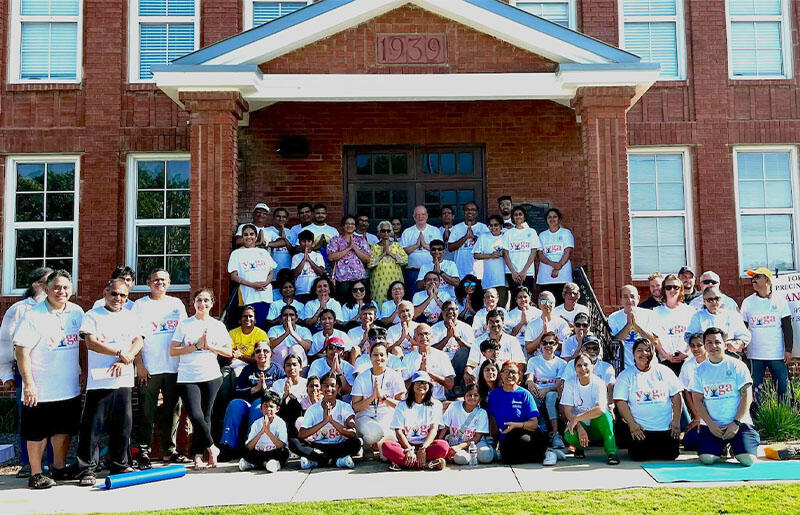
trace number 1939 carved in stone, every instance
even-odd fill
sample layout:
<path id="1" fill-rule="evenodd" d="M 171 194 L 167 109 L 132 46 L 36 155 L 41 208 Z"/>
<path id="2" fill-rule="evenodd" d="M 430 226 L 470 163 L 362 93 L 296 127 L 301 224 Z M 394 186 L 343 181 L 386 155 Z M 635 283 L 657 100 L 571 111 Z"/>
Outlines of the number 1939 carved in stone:
<path id="1" fill-rule="evenodd" d="M 377 64 L 421 64 L 426 65 L 445 64 L 447 60 L 446 43 L 445 35 L 441 34 L 437 35 L 379 34 L 377 38 Z"/>

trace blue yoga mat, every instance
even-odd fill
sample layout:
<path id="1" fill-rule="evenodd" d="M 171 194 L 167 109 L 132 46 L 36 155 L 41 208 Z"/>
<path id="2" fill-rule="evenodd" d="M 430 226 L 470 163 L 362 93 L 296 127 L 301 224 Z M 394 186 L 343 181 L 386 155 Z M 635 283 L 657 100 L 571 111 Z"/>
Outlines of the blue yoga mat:
<path id="1" fill-rule="evenodd" d="M 704 465 L 696 461 L 687 462 L 655 463 L 641 466 L 655 481 L 661 483 L 684 482 L 710 482 L 743 481 L 786 480 L 800 480 L 800 461 L 768 461 L 756 462 L 751 468 L 732 463 L 719 463 L 710 466 Z"/>
<path id="2" fill-rule="evenodd" d="M 105 479 L 105 489 L 111 489 L 118 488 L 142 484 L 157 481 L 182 477 L 186 475 L 186 468 L 182 465 L 168 465 L 170 466 L 153 468 L 148 470 L 119 474 L 110 476 Z"/>

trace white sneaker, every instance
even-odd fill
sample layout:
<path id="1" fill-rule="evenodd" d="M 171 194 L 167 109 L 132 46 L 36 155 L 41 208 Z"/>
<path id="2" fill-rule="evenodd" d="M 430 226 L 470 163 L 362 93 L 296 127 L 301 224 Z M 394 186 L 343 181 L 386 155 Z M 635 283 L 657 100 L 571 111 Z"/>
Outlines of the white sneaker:
<path id="1" fill-rule="evenodd" d="M 542 463 L 545 466 L 552 466 L 556 464 L 557 462 L 557 458 L 556 454 L 552 451 L 546 451 L 544 459 Z"/>
<path id="2" fill-rule="evenodd" d="M 281 467 L 280 463 L 278 460 L 272 459 L 268 461 L 264 463 L 264 465 L 267 472 L 274 473 L 279 471 Z"/>
<path id="3" fill-rule="evenodd" d="M 352 457 L 348 455 L 340 458 L 336 460 L 336 467 L 341 468 L 354 469 L 355 465 Z"/>
<path id="4" fill-rule="evenodd" d="M 302 470 L 308 470 L 313 468 L 317 466 L 317 462 L 310 460 L 309 459 L 305 457 L 301 457 L 300 460 L 300 466 Z"/>
<path id="5" fill-rule="evenodd" d="M 240 471 L 246 471 L 255 469 L 255 465 L 247 461 L 243 458 L 241 458 L 238 463 L 238 467 Z"/>
<path id="6" fill-rule="evenodd" d="M 565 444 L 560 434 L 556 432 L 553 436 L 552 441 L 552 448 L 555 449 L 563 449 L 565 448 Z"/>

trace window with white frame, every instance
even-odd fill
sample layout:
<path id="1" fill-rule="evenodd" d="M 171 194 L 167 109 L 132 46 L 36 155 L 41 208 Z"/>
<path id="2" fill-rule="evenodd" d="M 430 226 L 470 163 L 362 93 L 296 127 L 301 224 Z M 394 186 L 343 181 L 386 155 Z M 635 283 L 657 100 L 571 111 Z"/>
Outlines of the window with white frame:
<path id="1" fill-rule="evenodd" d="M 736 147 L 734 151 L 734 173 L 737 190 L 737 199 L 739 239 L 739 257 L 740 271 L 743 277 L 746 270 L 764 266 L 772 270 L 796 271 L 797 209 L 794 200 L 797 190 L 797 153 L 795 147 Z"/>
<path id="2" fill-rule="evenodd" d="M 200 0 L 131 0 L 129 12 L 129 79 L 132 83 L 152 80 L 151 66 L 166 64 L 197 49 L 199 45 L 199 8 Z"/>
<path id="3" fill-rule="evenodd" d="M 643 279 L 653 272 L 675 272 L 683 266 L 692 266 L 694 258 L 693 232 L 691 228 L 689 165 L 689 152 L 684 149 L 667 148 L 659 149 L 648 148 L 644 149 L 629 149 L 628 157 L 629 167 L 629 184 L 633 275 L 635 279 Z"/>
<path id="4" fill-rule="evenodd" d="M 20 295 L 28 287 L 27 278 L 34 269 L 42 266 L 69 271 L 77 282 L 78 220 L 78 207 L 80 158 L 76 156 L 55 155 L 49 156 L 9 156 L 6 160 L 5 194 L 4 198 L 5 214 L 3 269 L 3 295 Z"/>
<path id="5" fill-rule="evenodd" d="M 641 57 L 644 61 L 661 64 L 660 79 L 665 80 L 681 80 L 686 78 L 683 0 L 620 0 L 620 39 L 624 49 Z"/>
<path id="6" fill-rule="evenodd" d="M 312 1 L 310 0 L 291 0 L 287 1 L 283 0 L 244 0 L 244 26 L 245 30 L 258 26 L 288 14 L 306 6 Z"/>
<path id="7" fill-rule="evenodd" d="M 190 206 L 190 165 L 189 156 L 185 154 L 135 154 L 128 157 L 127 190 L 128 194 L 126 244 L 128 263 L 135 264 L 136 276 L 136 289 L 143 289 L 149 274 L 154 268 L 164 268 L 169 271 L 172 283 L 177 289 L 188 289 L 190 261 L 190 239 L 189 228 Z"/>
<path id="8" fill-rule="evenodd" d="M 79 82 L 81 77 L 82 45 L 82 2 L 78 0 L 11 0 L 11 20 L 9 44 L 10 82 Z"/>
<path id="9" fill-rule="evenodd" d="M 791 78 L 791 32 L 788 0 L 729 0 L 727 5 L 728 9 L 728 30 L 729 66 L 731 78 Z"/>
<path id="10" fill-rule="evenodd" d="M 553 22 L 572 29 L 576 28 L 575 0 L 541 0 L 537 1 L 517 0 L 512 0 L 511 4 L 520 9 Z"/>

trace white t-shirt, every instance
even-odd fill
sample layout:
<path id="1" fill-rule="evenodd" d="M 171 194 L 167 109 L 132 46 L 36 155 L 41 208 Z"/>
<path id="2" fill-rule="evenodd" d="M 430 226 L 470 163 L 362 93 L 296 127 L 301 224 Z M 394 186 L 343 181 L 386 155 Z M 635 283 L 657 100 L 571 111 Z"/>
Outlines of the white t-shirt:
<path id="1" fill-rule="evenodd" d="M 6 311 L 2 319 L 2 323 L 0 326 L 0 383 L 10 380 L 14 378 L 13 367 L 15 359 L 14 352 L 13 336 L 23 316 L 28 310 L 39 302 L 33 297 L 28 297 L 11 305 Z"/>
<path id="2" fill-rule="evenodd" d="M 740 389 L 748 384 L 752 385 L 752 379 L 749 371 L 742 361 L 725 355 L 722 361 L 716 364 L 707 359 L 698 365 L 693 379 L 689 389 L 703 395 L 706 409 L 714 422 L 720 425 L 730 424 L 736 416 L 741 398 Z M 748 409 L 740 422 L 752 424 L 752 418 Z M 700 424 L 706 424 L 702 420 Z"/>
<path id="3" fill-rule="evenodd" d="M 270 430 L 284 445 L 288 445 L 288 436 L 286 424 L 279 416 L 275 416 L 269 426 Z M 266 435 L 262 434 L 255 445 L 255 450 L 260 451 L 270 451 L 276 449 L 274 442 Z M 263 416 L 255 420 L 250 426 L 249 433 L 247 439 L 248 442 L 254 438 L 261 430 L 266 422 Z"/>
<path id="4" fill-rule="evenodd" d="M 444 352 L 431 348 L 427 358 L 427 370 L 437 375 L 444 377 L 455 376 L 455 372 L 448 356 Z M 404 360 L 405 370 L 403 375 L 405 379 L 410 379 L 413 375 L 421 367 L 422 355 L 416 350 L 405 355 Z M 440 400 L 445 400 L 445 390 L 443 386 L 437 382 L 433 382 L 433 397 Z"/>
<path id="5" fill-rule="evenodd" d="M 394 300 L 390 299 L 383 302 L 381 306 L 380 317 L 381 319 L 390 317 L 397 309 L 398 304 L 395 304 Z M 399 317 L 395 317 L 393 324 L 399 324 Z"/>
<path id="6" fill-rule="evenodd" d="M 442 416 L 441 424 L 449 428 L 450 435 L 451 434 L 460 436 L 460 443 L 468 442 L 474 439 L 477 432 L 485 435 L 489 433 L 489 421 L 487 412 L 479 406 L 476 406 L 472 412 L 468 413 L 464 410 L 463 401 L 454 401 L 448 408 Z M 465 426 L 465 423 L 471 415 L 472 419 L 469 424 Z"/>
<path id="7" fill-rule="evenodd" d="M 735 300 L 729 296 L 721 292 L 722 305 L 727 309 L 737 312 L 739 311 L 739 307 Z M 704 309 L 705 305 L 704 302 L 703 295 L 700 295 L 690 301 L 689 305 L 699 311 Z"/>
<path id="8" fill-rule="evenodd" d="M 652 311 L 637 306 L 633 308 L 637 324 L 641 328 L 651 333 L 655 333 L 659 323 Z M 624 368 L 628 366 L 633 366 L 634 362 L 633 351 L 633 344 L 637 338 L 643 336 L 637 331 L 631 331 L 626 335 L 620 335 L 620 339 L 623 341 L 624 349 Z M 609 316 L 608 321 L 612 336 L 617 335 L 627 324 L 627 316 L 624 310 L 618 310 Z"/>
<path id="9" fill-rule="evenodd" d="M 357 232 L 355 232 L 355 234 L 362 237 L 366 239 L 369 244 L 372 245 L 377 243 L 381 240 L 375 235 L 370 233 L 366 233 L 362 234 Z"/>
<path id="10" fill-rule="evenodd" d="M 93 305 L 92 309 L 105 306 L 107 301 L 102 297 L 96 300 Z M 134 306 L 134 301 L 130 299 L 127 299 L 123 307 L 123 310 L 132 310 Z"/>
<path id="11" fill-rule="evenodd" d="M 439 318 L 441 311 L 440 305 L 433 300 L 432 299 L 425 309 L 422 315 L 425 319 L 425 322 L 431 325 L 435 324 Z M 429 296 L 427 290 L 415 292 L 412 301 L 415 307 L 421 305 L 427 300 Z M 453 298 L 448 293 L 440 289 L 437 296 L 440 302 L 443 303 Z"/>
<path id="12" fill-rule="evenodd" d="M 652 310 L 657 322 L 656 333 L 662 347 L 667 354 L 672 355 L 676 352 L 680 352 L 688 355 L 689 351 L 688 344 L 685 340 L 685 334 L 690 322 L 696 311 L 685 303 L 680 303 L 674 308 L 670 308 L 665 304 L 660 305 Z"/>
<path id="13" fill-rule="evenodd" d="M 304 399 L 308 399 L 307 384 L 307 379 L 303 377 L 298 377 L 298 384 L 290 384 L 290 392 L 302 406 Z M 290 380 L 285 377 L 273 382 L 270 390 L 276 393 L 282 398 L 283 397 L 286 382 Z"/>
<path id="14" fill-rule="evenodd" d="M 194 345 L 202 336 L 207 331 L 206 339 L 216 346 L 231 349 L 232 341 L 224 324 L 210 316 L 202 320 L 192 316 L 179 324 L 173 336 L 173 341 L 181 342 L 183 346 Z M 208 381 L 221 377 L 220 368 L 217 359 L 217 354 L 207 349 L 203 349 L 179 356 L 178 376 L 177 383 L 196 383 Z"/>
<path id="15" fill-rule="evenodd" d="M 300 316 L 301 319 L 311 318 L 320 308 L 320 301 L 317 299 L 313 299 L 305 304 L 302 314 Z M 330 298 L 327 303 L 326 307 L 334 312 L 336 320 L 343 321 L 341 304 L 337 300 Z"/>
<path id="16" fill-rule="evenodd" d="M 608 411 L 607 386 L 597 375 L 592 374 L 588 385 L 582 385 L 576 376 L 565 382 L 560 404 L 566 406 L 571 406 L 575 408 L 575 414 L 579 415 L 590 410 L 599 404 L 603 412 Z"/>
<path id="17" fill-rule="evenodd" d="M 460 279 L 461 275 L 456 265 L 453 261 L 443 260 L 440 265 L 440 269 L 443 273 L 455 278 Z M 444 278 L 440 278 L 439 293 L 445 292 L 449 298 L 455 298 L 455 287 L 447 283 Z M 424 278 L 427 273 L 433 270 L 433 263 L 425 263 L 420 267 L 420 271 L 417 277 L 416 281 L 424 281 Z"/>
<path id="18" fill-rule="evenodd" d="M 526 374 L 533 374 L 533 378 L 535 383 L 538 388 L 550 388 L 556 386 L 557 382 L 561 377 L 567 364 L 564 360 L 554 355 L 552 360 L 547 360 L 541 355 L 536 355 L 528 360 Z"/>
<path id="19" fill-rule="evenodd" d="M 679 378 L 685 390 L 689 389 L 699 364 L 694 356 L 691 356 L 685 360 L 681 367 Z"/>
<path id="20" fill-rule="evenodd" d="M 526 364 L 526 359 L 517 339 L 507 334 L 503 333 L 500 339 L 500 349 L 496 353 L 498 367 L 501 367 L 503 362 L 510 361 L 521 364 Z M 471 347 L 468 359 L 468 365 L 477 368 L 485 359 L 481 352 L 479 343 L 476 340 L 476 344 Z"/>
<path id="21" fill-rule="evenodd" d="M 270 308 L 267 317 L 268 320 L 276 320 L 280 318 L 281 311 L 286 304 L 285 300 L 281 299 L 282 300 L 276 300 L 270 304 Z M 291 304 L 297 311 L 298 317 L 302 316 L 304 308 L 304 304 L 294 299 Z"/>
<path id="22" fill-rule="evenodd" d="M 567 320 L 570 324 L 574 323 L 575 316 L 579 313 L 583 313 L 590 314 L 588 307 L 578 303 L 576 303 L 572 311 L 568 311 L 563 304 L 555 307 L 553 312 L 555 316 L 559 316 Z"/>
<path id="23" fill-rule="evenodd" d="M 293 336 L 287 336 L 281 343 L 272 349 L 272 362 L 282 368 L 285 358 L 291 354 L 300 358 L 303 368 L 309 365 L 306 353 L 302 346 L 296 340 Z M 281 325 L 276 325 L 269 329 L 267 335 L 270 340 L 274 340 L 282 335 L 286 332 L 285 328 Z M 306 340 L 312 340 L 312 336 L 309 330 L 302 326 L 297 325 L 295 328 L 299 336 Z"/>
<path id="24" fill-rule="evenodd" d="M 615 381 L 615 372 L 613 366 L 606 361 L 598 360 L 594 365 L 593 370 L 593 374 L 602 380 L 607 385 Z M 575 378 L 576 374 L 574 366 L 574 361 L 570 361 L 564 369 L 561 379 L 565 381 L 565 383 Z"/>
<path id="25" fill-rule="evenodd" d="M 290 267 L 292 258 L 290 249 L 286 247 L 275 247 L 270 249 L 272 258 L 276 264 L 276 272 Z M 265 241 L 271 242 L 280 238 L 278 229 L 272 226 L 263 229 Z M 286 227 L 284 231 L 286 239 L 292 246 L 297 245 L 297 234 L 290 228 Z"/>
<path id="26" fill-rule="evenodd" d="M 92 335 L 101 343 L 114 349 L 125 352 L 129 350 L 134 339 L 143 335 L 143 329 L 139 321 L 130 310 L 123 309 L 116 312 L 111 312 L 103 306 L 88 311 L 83 318 L 80 329 L 81 334 Z M 88 369 L 87 390 L 125 388 L 134 386 L 134 368 L 133 364 L 124 365 L 121 377 L 97 379 L 93 376 L 96 370 L 106 370 L 119 360 L 116 356 L 102 354 L 88 350 Z"/>
<path id="27" fill-rule="evenodd" d="M 323 444 L 333 444 L 342 442 L 346 439 L 331 423 L 327 423 L 319 430 L 305 440 Z M 302 428 L 308 429 L 320 423 L 324 418 L 324 411 L 322 405 L 323 400 L 310 406 L 303 417 Z M 340 400 L 337 400 L 332 412 L 333 419 L 338 423 L 343 426 L 350 417 L 354 417 L 355 414 L 350 404 Z"/>
<path id="28" fill-rule="evenodd" d="M 237 272 L 240 278 L 251 282 L 262 282 L 267 280 L 270 273 L 276 269 L 277 265 L 267 250 L 258 247 L 248 248 L 242 247 L 233 251 L 229 258 L 227 269 L 228 273 Z M 249 286 L 239 285 L 240 294 L 244 305 L 262 302 L 269 303 L 273 301 L 271 282 L 264 290 L 259 291 Z"/>
<path id="29" fill-rule="evenodd" d="M 372 364 L 370 356 L 368 353 L 362 353 L 357 359 L 354 366 L 356 378 L 365 371 L 371 368 Z M 393 354 L 388 353 L 386 367 L 401 372 L 404 370 L 404 363 L 401 358 Z"/>
<path id="30" fill-rule="evenodd" d="M 38 402 L 51 402 L 74 398 L 80 394 L 79 376 L 81 371 L 79 361 L 80 339 L 79 335 L 84 313 L 78 305 L 67 302 L 63 312 L 57 313 L 51 310 L 48 301 L 44 300 L 27 309 L 19 322 L 13 335 L 13 345 L 30 349 L 30 361 L 31 371 L 37 388 Z"/>
<path id="31" fill-rule="evenodd" d="M 419 230 L 416 225 L 406 228 L 402 233 L 400 241 L 401 246 L 405 248 L 415 245 L 418 240 L 420 232 L 423 234 L 423 241 L 429 246 L 431 241 L 442 238 L 438 228 L 434 226 L 426 224 L 422 231 Z M 408 256 L 408 269 L 420 269 L 422 265 L 432 263 L 432 259 L 429 250 L 419 247 Z"/>
<path id="32" fill-rule="evenodd" d="M 178 367 L 178 356 L 169 356 L 169 350 L 173 335 L 180 322 L 188 317 L 184 304 L 180 299 L 170 296 L 165 296 L 160 300 L 154 300 L 148 295 L 137 300 L 132 311 L 135 317 L 142 325 L 142 330 L 145 338 L 142 353 L 144 364 L 150 374 L 177 373 Z"/>
<path id="33" fill-rule="evenodd" d="M 339 231 L 335 228 L 331 226 L 326 223 L 321 225 L 317 225 L 316 223 L 312 223 L 304 229 L 310 230 L 314 235 L 314 245 L 318 244 L 322 236 L 324 236 L 326 240 L 326 245 L 334 238 L 340 235 Z"/>
<path id="34" fill-rule="evenodd" d="M 483 277 L 481 282 L 484 289 L 491 287 L 506 286 L 505 277 L 506 268 L 503 257 L 484 260 L 480 260 L 483 264 Z M 495 236 L 488 232 L 481 235 L 473 248 L 473 254 L 477 253 L 484 254 L 491 254 L 503 248 L 503 235 Z"/>
<path id="35" fill-rule="evenodd" d="M 355 304 L 350 308 L 346 303 L 342 305 L 342 310 L 343 322 L 359 321 L 360 312 L 363 306 Z M 371 301 L 367 304 L 376 308 L 376 315 L 378 306 L 375 301 Z"/>
<path id="36" fill-rule="evenodd" d="M 365 398 L 370 397 L 373 393 L 376 379 L 383 394 L 388 397 L 393 398 L 397 395 L 406 393 L 406 387 L 400 372 L 391 368 L 387 368 L 384 373 L 376 376 L 372 374 L 370 367 L 358 375 L 353 385 L 351 395 Z M 388 407 L 385 401 L 381 400 L 378 405 Z"/>
<path id="37" fill-rule="evenodd" d="M 520 272 L 523 269 L 529 258 L 532 250 L 537 250 L 541 248 L 541 244 L 538 236 L 535 230 L 529 228 L 525 229 L 512 228 L 504 232 L 503 237 L 503 249 L 508 251 L 510 261 L 514 266 L 516 272 Z M 533 261 L 527 271 L 527 276 L 535 276 L 535 264 Z M 506 273 L 511 273 L 507 266 Z"/>
<path id="38" fill-rule="evenodd" d="M 462 321 L 456 320 L 455 333 L 462 341 L 470 346 L 474 345 L 474 334 L 471 326 Z M 444 320 L 433 325 L 432 330 L 432 344 L 438 344 L 444 338 L 447 333 L 447 329 Z M 441 350 L 445 352 L 451 361 L 461 347 L 452 336 Z"/>
<path id="39" fill-rule="evenodd" d="M 314 361 L 309 368 L 307 375 L 307 377 L 317 377 L 322 378 L 330 372 L 331 368 L 324 356 Z M 355 381 L 355 369 L 350 363 L 342 359 L 341 362 L 341 368 L 349 385 L 353 385 Z"/>
<path id="40" fill-rule="evenodd" d="M 309 355 L 313 356 L 322 352 L 327 338 L 332 337 L 337 337 L 343 339 L 345 352 L 351 350 L 354 344 L 347 335 L 342 331 L 334 328 L 332 334 L 328 337 L 325 336 L 322 331 L 313 334 L 311 339 L 312 343 L 309 353 Z"/>
<path id="41" fill-rule="evenodd" d="M 672 396 L 681 392 L 684 388 L 672 370 L 661 364 L 653 364 L 647 372 L 642 372 L 635 366 L 626 368 L 617 379 L 613 392 L 613 399 L 626 401 L 635 420 L 645 431 L 667 431 L 670 427 L 672 416 Z"/>
<path id="42" fill-rule="evenodd" d="M 454 260 L 458 268 L 459 277 L 463 277 L 468 274 L 473 274 L 473 266 L 474 262 L 473 251 L 478 239 L 485 234 L 490 234 L 488 227 L 484 224 L 480 222 L 476 222 L 472 227 L 472 231 L 475 239 L 467 239 L 454 253 Z M 454 243 L 462 238 L 466 235 L 468 227 L 464 221 L 452 227 L 449 237 L 448 243 Z"/>
<path id="43" fill-rule="evenodd" d="M 307 261 L 303 266 L 301 273 L 295 279 L 296 296 L 309 293 L 314 280 L 318 277 L 314 270 Z M 325 265 L 322 255 L 316 251 L 311 251 L 308 258 L 315 263 L 319 268 L 324 269 Z M 291 257 L 291 268 L 295 269 L 304 258 L 304 253 L 300 252 Z"/>
<path id="44" fill-rule="evenodd" d="M 742 301 L 741 313 L 750 330 L 752 338 L 747 348 L 747 354 L 750 359 L 765 360 L 782 360 L 784 352 L 784 340 L 781 325 L 781 319 L 785 317 L 791 317 L 791 312 L 783 296 L 779 294 L 774 294 L 768 298 L 762 298 L 754 293 Z"/>
<path id="45" fill-rule="evenodd" d="M 400 337 L 402 333 L 402 327 L 399 323 L 394 325 L 387 330 L 386 340 L 388 345 L 394 345 L 395 343 Z M 404 353 L 408 353 L 410 350 L 415 330 L 418 324 L 417 322 L 411 321 L 409 324 L 409 328 L 407 332 L 408 338 L 400 343 L 402 349 Z"/>
<path id="46" fill-rule="evenodd" d="M 363 326 L 359 325 L 348 330 L 347 336 L 352 343 L 354 347 L 359 347 L 362 355 L 369 352 L 370 343 L 368 339 L 364 337 L 364 331 Z M 364 339 L 362 344 L 362 338 Z"/>
<path id="47" fill-rule="evenodd" d="M 528 309 L 526 314 L 528 323 L 520 329 L 516 336 L 522 348 L 524 349 L 525 341 L 525 334 L 527 326 L 532 321 L 541 317 L 542 311 L 535 307 L 531 306 Z M 509 332 L 521 322 L 522 312 L 518 307 L 510 311 L 505 319 L 506 330 Z"/>
<path id="48" fill-rule="evenodd" d="M 485 334 L 488 330 L 488 325 L 486 320 L 486 316 L 488 312 L 484 306 L 474 314 L 472 325 L 473 331 L 475 335 L 476 341 L 480 342 L 485 338 Z M 507 322 L 508 318 L 508 312 L 503 308 L 498 306 L 496 309 L 503 314 L 504 328 L 507 332 L 508 324 Z"/>
<path id="49" fill-rule="evenodd" d="M 553 317 L 550 322 L 550 330 L 553 331 L 560 342 L 564 341 L 572 334 L 572 330 L 566 320 L 559 317 Z M 528 323 L 525 329 L 525 341 L 530 342 L 535 340 L 543 333 L 544 323 L 543 319 L 540 317 Z M 541 354 L 541 347 L 536 349 L 536 355 Z"/>
<path id="50" fill-rule="evenodd" d="M 558 263 L 562 258 L 567 248 L 574 248 L 574 238 L 572 232 L 564 227 L 560 227 L 555 233 L 547 229 L 538 234 L 541 245 L 542 252 L 552 261 Z M 551 277 L 553 267 L 540 261 L 537 278 L 537 284 L 547 284 L 572 282 L 572 270 L 571 261 L 567 261 L 559 271 L 556 278 Z"/>
<path id="51" fill-rule="evenodd" d="M 426 406 L 423 404 L 413 403 L 410 409 L 405 401 L 399 402 L 396 407 L 394 413 L 390 426 L 391 429 L 400 429 L 404 430 L 406 437 L 410 444 L 417 445 L 424 443 L 427 437 L 430 428 L 434 424 L 433 430 L 437 431 L 439 426 L 442 422 L 442 405 L 437 399 L 432 399 L 432 406 Z"/>

